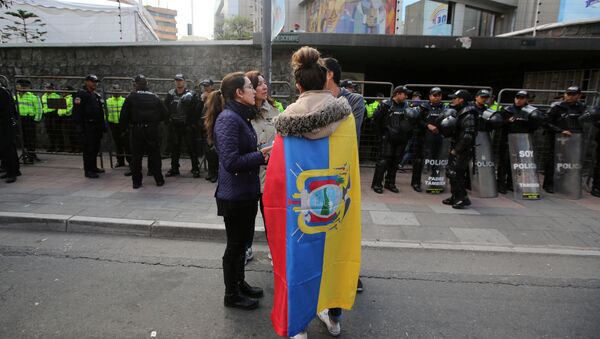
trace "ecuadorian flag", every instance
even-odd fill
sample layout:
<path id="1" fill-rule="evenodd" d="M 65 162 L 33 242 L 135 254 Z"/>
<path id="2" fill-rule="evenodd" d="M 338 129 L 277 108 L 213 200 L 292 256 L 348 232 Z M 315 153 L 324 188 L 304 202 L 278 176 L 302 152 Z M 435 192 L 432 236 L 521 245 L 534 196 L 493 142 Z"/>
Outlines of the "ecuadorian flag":
<path id="1" fill-rule="evenodd" d="M 276 334 L 283 336 L 293 336 L 305 329 L 318 312 L 326 308 L 337 308 L 351 309 L 355 298 L 360 266 L 361 226 L 360 178 L 354 117 L 351 115 L 342 122 L 331 136 L 314 140 L 290 136 L 285 137 L 277 136 L 271 153 L 263 198 L 268 241 L 273 259 L 275 295 L 271 318 Z"/>

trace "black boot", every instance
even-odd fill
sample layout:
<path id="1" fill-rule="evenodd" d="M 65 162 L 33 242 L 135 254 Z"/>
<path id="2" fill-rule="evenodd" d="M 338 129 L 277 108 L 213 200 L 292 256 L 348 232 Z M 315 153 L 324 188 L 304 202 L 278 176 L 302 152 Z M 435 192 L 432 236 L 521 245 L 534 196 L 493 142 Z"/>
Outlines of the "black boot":
<path id="1" fill-rule="evenodd" d="M 223 271 L 226 289 L 224 300 L 224 305 L 227 307 L 238 308 L 246 310 L 256 309 L 258 306 L 258 300 L 250 298 L 242 294 L 240 290 L 238 278 L 239 272 L 237 265 L 238 260 L 229 258 L 223 258 Z"/>
<path id="2" fill-rule="evenodd" d="M 249 285 L 245 280 L 245 257 L 242 257 L 241 260 L 236 260 L 237 272 L 237 276 L 238 286 L 241 293 L 246 296 L 252 298 L 261 298 L 264 296 L 263 289 Z"/>

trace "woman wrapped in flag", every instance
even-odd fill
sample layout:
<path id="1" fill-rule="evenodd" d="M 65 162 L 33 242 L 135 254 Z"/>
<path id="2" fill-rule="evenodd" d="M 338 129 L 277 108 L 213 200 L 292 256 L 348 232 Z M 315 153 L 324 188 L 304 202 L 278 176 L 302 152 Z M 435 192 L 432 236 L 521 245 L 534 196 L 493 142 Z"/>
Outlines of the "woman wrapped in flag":
<path id="1" fill-rule="evenodd" d="M 302 47 L 291 56 L 296 85 L 302 95 L 274 120 L 278 134 L 275 140 L 268 166 L 263 197 L 268 241 L 273 259 L 275 296 L 271 319 L 277 335 L 299 338 L 307 338 L 306 328 L 316 315 L 326 324 L 331 335 L 336 336 L 340 334 L 341 309 L 351 309 L 355 298 L 357 281 L 360 268 L 360 183 L 355 124 L 351 108 L 345 98 L 334 98 L 331 92 L 323 90 L 326 80 L 326 69 L 318 51 L 309 47 Z"/>

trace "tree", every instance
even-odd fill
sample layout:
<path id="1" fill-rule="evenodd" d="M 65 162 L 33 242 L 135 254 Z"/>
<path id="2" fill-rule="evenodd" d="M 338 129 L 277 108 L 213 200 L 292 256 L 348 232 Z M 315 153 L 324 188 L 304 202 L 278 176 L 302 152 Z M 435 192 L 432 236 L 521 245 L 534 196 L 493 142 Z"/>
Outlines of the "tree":
<path id="1" fill-rule="evenodd" d="M 215 31 L 215 39 L 220 40 L 245 40 L 252 39 L 253 23 L 251 19 L 247 17 L 240 16 L 236 16 L 231 18 L 227 19 L 222 23 L 218 25 Z"/>
<path id="2" fill-rule="evenodd" d="M 6 25 L 5 29 L 14 35 L 23 38 L 27 44 L 38 41 L 45 41 L 44 35 L 47 34 L 47 31 L 42 31 L 41 28 L 46 25 L 36 14 L 19 9 L 15 12 L 5 12 L 5 14 L 15 18 L 18 20 L 13 21 L 14 25 Z M 29 20 L 33 18 L 33 22 Z"/>

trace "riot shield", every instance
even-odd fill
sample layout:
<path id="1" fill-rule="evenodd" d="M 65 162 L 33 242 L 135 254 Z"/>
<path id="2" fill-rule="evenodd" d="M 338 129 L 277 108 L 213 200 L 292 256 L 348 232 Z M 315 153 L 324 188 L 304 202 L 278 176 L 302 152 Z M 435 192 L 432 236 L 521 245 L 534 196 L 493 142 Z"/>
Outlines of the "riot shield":
<path id="1" fill-rule="evenodd" d="M 498 194 L 496 184 L 495 172 L 496 168 L 493 160 L 492 145 L 489 133 L 485 131 L 479 131 L 476 138 L 474 160 L 470 165 L 471 181 L 472 189 L 480 198 L 492 198 L 497 197 Z"/>
<path id="2" fill-rule="evenodd" d="M 581 187 L 583 152 L 582 133 L 573 133 L 569 138 L 558 134 L 555 138 L 554 173 L 554 189 L 555 193 L 562 195 L 569 199 L 580 199 L 582 195 Z"/>
<path id="3" fill-rule="evenodd" d="M 450 140 L 441 136 L 440 134 L 434 134 L 427 132 L 425 135 L 423 149 L 423 160 L 424 164 L 421 178 L 421 182 L 423 182 L 427 193 L 436 194 L 444 192 L 447 182 L 445 171 L 448 163 L 448 152 L 450 144 Z"/>
<path id="4" fill-rule="evenodd" d="M 534 200 L 540 199 L 541 195 L 539 180 L 537 172 L 537 167 L 535 161 L 531 135 L 526 133 L 517 133 L 508 135 L 511 169 L 515 199 Z"/>

